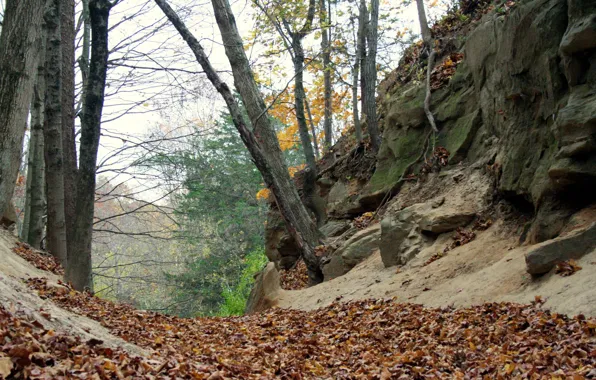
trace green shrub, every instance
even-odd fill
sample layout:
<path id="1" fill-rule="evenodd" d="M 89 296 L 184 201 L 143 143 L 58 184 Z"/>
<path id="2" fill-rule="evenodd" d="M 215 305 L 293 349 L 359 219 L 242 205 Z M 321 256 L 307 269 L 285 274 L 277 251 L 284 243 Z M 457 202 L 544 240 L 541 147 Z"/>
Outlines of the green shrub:
<path id="1" fill-rule="evenodd" d="M 268 261 L 264 253 L 264 249 L 261 247 L 248 253 L 243 261 L 244 266 L 239 280 L 235 287 L 226 286 L 222 292 L 223 301 L 216 315 L 222 316 L 243 315 L 244 311 L 254 280 L 254 275 L 262 269 Z"/>

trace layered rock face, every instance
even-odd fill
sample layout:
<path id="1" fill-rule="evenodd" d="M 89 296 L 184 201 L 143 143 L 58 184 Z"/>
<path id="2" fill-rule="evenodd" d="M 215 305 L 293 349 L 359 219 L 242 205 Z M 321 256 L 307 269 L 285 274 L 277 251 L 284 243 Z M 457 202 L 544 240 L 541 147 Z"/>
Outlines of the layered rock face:
<path id="1" fill-rule="evenodd" d="M 332 252 L 323 260 L 326 279 L 338 277 L 379 248 L 385 266 L 405 264 L 439 235 L 469 224 L 498 200 L 504 200 L 533 216 L 524 235 L 525 243 L 534 244 L 558 237 L 574 212 L 596 201 L 596 2 L 592 0 L 535 0 L 518 2 L 509 12 L 494 11 L 486 14 L 465 38 L 457 41 L 464 58 L 446 86 L 432 93 L 431 109 L 436 118 L 440 133 L 430 142 L 430 129 L 423 110 L 425 91 L 423 83 L 410 83 L 388 89 L 382 93 L 379 101 L 383 138 L 372 177 L 366 178 L 328 170 L 321 179 L 321 195 L 326 196 L 329 221 L 322 229 L 327 244 L 333 247 Z M 269 258 L 283 268 L 291 267 L 299 256 L 277 213 L 273 210 L 269 215 L 266 252 Z M 433 149 L 428 146 L 442 146 L 449 152 L 448 165 L 416 185 L 404 180 L 409 173 L 419 173 L 423 154 Z M 379 224 L 363 230 L 354 227 L 350 220 L 367 211 L 374 211 L 391 199 Z M 594 231 L 593 227 L 577 238 L 588 245 L 592 244 Z M 532 259 L 549 256 L 548 249 L 542 249 Z M 545 259 L 542 268 L 551 267 L 553 260 Z M 361 158 L 356 156 L 346 161 L 354 163 Z"/>

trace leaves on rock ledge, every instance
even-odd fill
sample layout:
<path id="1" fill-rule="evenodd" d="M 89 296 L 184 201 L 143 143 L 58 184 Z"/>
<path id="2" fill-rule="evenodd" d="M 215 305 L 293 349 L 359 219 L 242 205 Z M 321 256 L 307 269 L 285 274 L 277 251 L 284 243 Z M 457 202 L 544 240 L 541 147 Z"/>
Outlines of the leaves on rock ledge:
<path id="1" fill-rule="evenodd" d="M 367 212 L 353 219 L 353 226 L 361 230 L 367 228 L 367 227 L 375 222 L 374 218 L 375 214 L 374 212 Z"/>
<path id="2" fill-rule="evenodd" d="M 41 251 L 35 250 L 26 243 L 18 242 L 16 246 L 12 248 L 15 253 L 29 262 L 37 268 L 46 271 L 48 271 L 57 275 L 64 275 L 64 270 L 56 258 L 47 253 Z"/>
<path id="3" fill-rule="evenodd" d="M 434 67 L 431 74 L 431 89 L 435 91 L 446 86 L 453 75 L 455 74 L 457 66 L 464 58 L 463 54 L 459 53 L 453 53 L 444 58 L 444 60 L 440 64 Z"/>
<path id="4" fill-rule="evenodd" d="M 295 290 L 302 289 L 308 287 L 308 275 L 307 268 L 303 260 L 299 258 L 299 260 L 294 267 L 288 270 L 280 270 L 280 284 L 282 289 L 289 290 Z"/>

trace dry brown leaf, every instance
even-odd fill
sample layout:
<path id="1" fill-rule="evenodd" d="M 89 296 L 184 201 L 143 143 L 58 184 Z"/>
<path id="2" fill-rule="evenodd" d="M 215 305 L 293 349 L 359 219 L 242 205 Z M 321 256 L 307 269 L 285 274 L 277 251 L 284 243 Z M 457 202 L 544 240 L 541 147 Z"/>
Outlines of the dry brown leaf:
<path id="1" fill-rule="evenodd" d="M 155 356 L 150 360 L 140 362 L 123 352 L 98 345 L 90 346 L 79 339 L 56 333 L 52 335 L 38 327 L 25 327 L 28 322 L 19 320 L 0 307 L 0 336 L 8 336 L 11 343 L 0 348 L 0 354 L 10 355 L 18 365 L 15 370 L 20 377 L 25 371 L 39 371 L 40 377 L 53 378 L 56 371 L 76 365 L 82 378 L 206 378 L 215 374 L 224 378 L 332 378 L 337 379 L 362 378 L 364 374 L 374 374 L 378 378 L 550 378 L 551 374 L 564 378 L 587 378 L 596 373 L 594 362 L 596 321 L 581 315 L 571 318 L 531 305 L 492 303 L 461 309 L 448 308 L 432 309 L 413 304 L 400 304 L 391 300 L 367 300 L 338 303 L 312 311 L 273 309 L 263 313 L 231 318 L 203 318 L 187 319 L 151 312 L 141 312 L 128 305 L 116 304 L 87 294 L 51 286 L 43 279 L 31 279 L 27 284 L 58 305 L 98 321 L 114 334 L 140 346 L 155 350 Z M 26 361 L 18 362 L 35 350 L 28 335 L 32 334 L 42 350 L 55 358 L 44 367 Z M 73 363 L 63 360 L 68 357 L 75 358 Z"/>
<path id="2" fill-rule="evenodd" d="M 381 372 L 380 379 L 381 380 L 387 380 L 391 379 L 392 376 L 390 371 L 386 368 L 383 368 Z"/>
<path id="3" fill-rule="evenodd" d="M 562 276 L 570 276 L 574 274 L 576 272 L 582 269 L 582 267 L 578 265 L 576 261 L 574 259 L 570 259 L 570 260 L 557 263 L 555 271 L 555 273 L 559 274 Z"/>
<path id="4" fill-rule="evenodd" d="M 13 364 L 10 358 L 8 357 L 0 357 L 0 377 L 5 378 L 7 378 L 10 374 L 12 370 L 13 366 Z"/>

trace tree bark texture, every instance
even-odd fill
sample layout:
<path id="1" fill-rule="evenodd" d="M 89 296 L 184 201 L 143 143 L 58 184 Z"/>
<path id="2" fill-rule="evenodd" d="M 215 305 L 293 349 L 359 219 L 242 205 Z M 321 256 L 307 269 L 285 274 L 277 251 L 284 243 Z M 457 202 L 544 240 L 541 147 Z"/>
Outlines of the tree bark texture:
<path id="1" fill-rule="evenodd" d="M 27 171 L 27 181 L 31 175 L 31 187 L 30 206 L 28 207 L 29 215 L 28 233 L 25 239 L 31 246 L 40 249 L 45 225 L 43 218 L 46 210 L 45 185 L 45 167 L 44 150 L 43 127 L 43 96 L 45 89 L 43 71 L 41 66 L 38 70 L 37 79 L 33 92 L 33 101 L 31 105 L 31 141 L 29 145 L 33 155 L 33 160 L 29 160 L 29 168 Z"/>
<path id="2" fill-rule="evenodd" d="M 320 156 L 320 155 L 317 136 L 316 132 L 316 128 L 314 124 L 310 107 L 308 99 L 306 99 L 305 104 L 311 130 L 312 140 L 313 145 L 316 159 L 318 160 Z"/>
<path id="3" fill-rule="evenodd" d="M 26 209 L 24 228 L 22 239 L 35 248 L 40 249 L 45 225 L 43 219 L 45 212 L 45 170 L 44 149 L 43 126 L 43 109 L 45 85 L 44 77 L 43 66 L 39 65 L 37 69 L 37 78 L 34 87 L 31 105 L 31 133 L 29 147 L 29 158 L 27 174 L 27 197 L 28 203 Z M 39 61 L 43 64 L 43 53 Z"/>
<path id="4" fill-rule="evenodd" d="M 19 169 L 24 137 L 32 94 L 39 50 L 38 46 L 44 7 L 44 0 L 7 0 L 0 39 L 0 220 L 2 215 L 10 206 Z"/>
<path id="5" fill-rule="evenodd" d="M 83 92 L 81 97 L 83 100 L 85 96 L 84 91 L 86 89 L 87 79 L 89 75 L 89 62 L 90 58 L 91 36 L 91 26 L 89 12 L 89 0 L 82 0 L 83 33 L 81 50 L 82 49 L 81 55 L 78 59 L 78 64 L 81 72 L 82 80 L 82 86 Z M 80 111 L 81 106 L 82 102 L 80 102 L 77 111 Z"/>
<path id="6" fill-rule="evenodd" d="M 299 132 L 307 167 L 316 173 L 316 162 L 313 147 L 310 139 L 308 126 L 306 120 L 305 104 L 304 73 L 304 65 L 305 55 L 302 43 L 303 39 L 312 31 L 312 24 L 316 9 L 316 5 L 315 0 L 310 0 L 305 22 L 299 30 L 292 31 L 290 22 L 286 19 L 282 17 L 282 22 L 291 40 L 292 58 L 294 69 L 294 89 L 295 111 Z"/>
<path id="7" fill-rule="evenodd" d="M 366 46 L 366 38 L 367 32 L 368 14 L 366 0 L 360 0 L 359 9 L 359 20 L 358 39 L 358 43 L 357 48 L 360 53 L 360 82 L 361 104 L 360 109 L 364 115 L 366 93 L 365 88 L 365 82 L 366 80 L 364 67 L 366 63 L 366 57 L 367 53 Z"/>
<path id="8" fill-rule="evenodd" d="M 306 121 L 305 108 L 305 94 L 303 74 L 305 56 L 302 45 L 302 39 L 295 37 L 292 42 L 292 47 L 294 52 L 294 56 L 293 60 L 295 76 L 294 82 L 295 86 L 295 110 L 301 142 L 306 161 L 307 168 L 308 167 L 316 173 L 316 162 L 313 148 L 309 134 L 309 129 Z"/>
<path id="9" fill-rule="evenodd" d="M 62 63 L 61 101 L 62 117 L 62 132 L 63 150 L 65 209 L 67 244 L 67 252 L 70 253 L 71 249 L 71 242 L 74 238 L 74 222 L 76 213 L 75 204 L 77 165 L 75 135 L 75 111 L 74 107 L 75 99 L 75 72 L 74 68 L 75 62 L 75 7 L 74 0 L 61 0 L 60 24 Z"/>
<path id="10" fill-rule="evenodd" d="M 358 21 L 357 35 L 356 33 L 354 44 L 355 42 L 356 49 L 354 62 L 352 76 L 352 96 L 353 118 L 356 138 L 359 144 L 362 142 L 362 128 L 360 123 L 358 95 L 360 68 L 362 52 L 363 47 L 361 42 L 364 34 L 364 27 L 359 16 Z"/>
<path id="11" fill-rule="evenodd" d="M 211 0 L 222 36 L 227 55 L 233 70 L 235 85 L 242 98 L 254 130 L 250 129 L 227 84 L 223 82 L 210 63 L 200 43 L 191 33 L 165 0 L 155 0 L 189 46 L 211 82 L 224 99 L 237 129 L 243 141 L 250 153 L 267 186 L 272 190 L 281 213 L 285 220 L 287 228 L 300 248 L 307 266 L 311 283 L 320 283 L 323 279 L 318 258 L 313 251 L 319 240 L 319 233 L 302 202 L 287 169 L 274 128 L 267 114 L 267 110 L 253 77 L 229 3 L 225 0 Z"/>
<path id="12" fill-rule="evenodd" d="M 327 12 L 325 0 L 319 0 L 319 15 L 322 38 L 321 46 L 322 50 L 324 83 L 324 125 L 325 145 L 324 150 L 326 151 L 331 148 L 333 141 L 332 119 L 333 115 L 332 104 L 332 81 L 331 50 L 330 39 L 331 41 L 330 24 L 330 13 Z"/>
<path id="13" fill-rule="evenodd" d="M 365 85 L 364 89 L 366 94 L 363 112 L 366 116 L 368 130 L 372 146 L 376 153 L 380 145 L 380 137 L 378 127 L 376 108 L 376 90 L 377 74 L 376 61 L 378 32 L 377 34 L 379 11 L 379 0 L 371 0 L 371 4 L 370 21 L 366 27 L 367 45 L 368 50 L 366 56 L 364 68 Z"/>
<path id="14" fill-rule="evenodd" d="M 79 157 L 79 165 L 76 189 L 76 216 L 74 226 L 74 238 L 72 244 L 73 252 L 69 256 L 69 261 L 66 271 L 66 279 L 78 290 L 88 289 L 93 291 L 92 274 L 92 233 L 95 199 L 97 153 L 98 152 L 101 130 L 101 122 L 105 93 L 107 65 L 109 55 L 108 44 L 108 21 L 112 3 L 107 0 L 91 0 L 89 4 L 92 33 L 90 66 L 87 84 L 84 94 Z"/>
<path id="15" fill-rule="evenodd" d="M 27 170 L 25 192 L 25 202 L 23 212 L 23 220 L 19 234 L 20 240 L 26 241 L 27 239 L 30 220 L 31 196 L 31 183 L 32 177 L 30 171 L 32 164 L 34 152 L 34 147 L 32 147 L 32 140 L 33 136 L 31 131 L 31 135 L 29 139 L 28 149 L 26 154 L 27 160 Z"/>
<path id="16" fill-rule="evenodd" d="M 45 54 L 45 84 L 44 117 L 44 143 L 45 147 L 47 206 L 48 210 L 47 231 L 47 250 L 56 257 L 65 268 L 67 267 L 67 255 L 66 226 L 64 210 L 64 176 L 62 124 L 61 85 L 62 62 L 60 24 L 60 0 L 49 0 L 44 15 L 44 31 L 46 39 Z"/>
<path id="17" fill-rule="evenodd" d="M 427 20 L 424 4 L 424 0 L 416 0 L 418 14 L 422 37 L 425 44 L 430 42 L 432 39 L 431 32 Z"/>

